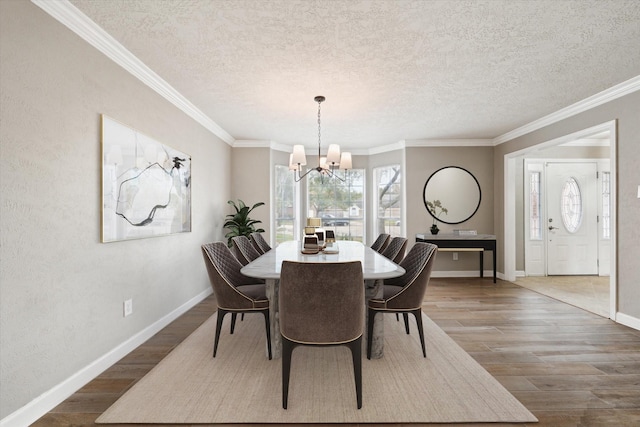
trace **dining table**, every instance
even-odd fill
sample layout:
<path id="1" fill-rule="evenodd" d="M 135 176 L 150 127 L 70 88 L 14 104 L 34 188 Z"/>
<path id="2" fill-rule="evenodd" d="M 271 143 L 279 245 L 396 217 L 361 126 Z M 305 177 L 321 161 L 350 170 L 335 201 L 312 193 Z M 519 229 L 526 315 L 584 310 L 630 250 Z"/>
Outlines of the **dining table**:
<path id="1" fill-rule="evenodd" d="M 281 358 L 281 340 L 278 311 L 279 307 L 278 295 L 280 274 L 283 260 L 314 263 L 323 262 L 337 262 L 360 261 L 362 265 L 365 291 L 365 302 L 372 298 L 380 298 L 383 294 L 383 280 L 400 276 L 406 273 L 404 269 L 381 254 L 360 242 L 340 240 L 327 245 L 324 249 L 315 254 L 302 254 L 302 246 L 300 241 L 289 241 L 283 242 L 246 265 L 241 269 L 241 273 L 249 277 L 265 279 L 266 285 L 266 293 L 269 300 L 270 324 L 273 358 Z M 378 316 L 374 328 L 372 343 L 372 358 L 379 358 L 383 357 L 384 341 L 384 329 L 383 316 Z M 363 330 L 364 340 L 366 346 L 366 334 Z"/>

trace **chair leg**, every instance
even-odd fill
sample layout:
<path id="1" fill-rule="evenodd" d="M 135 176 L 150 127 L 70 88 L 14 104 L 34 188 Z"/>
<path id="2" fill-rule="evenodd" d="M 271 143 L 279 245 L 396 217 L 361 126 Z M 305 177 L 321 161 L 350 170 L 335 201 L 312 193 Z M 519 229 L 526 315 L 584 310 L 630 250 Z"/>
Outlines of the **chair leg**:
<path id="1" fill-rule="evenodd" d="M 426 352 L 424 334 L 423 329 L 422 316 L 421 309 L 417 309 L 412 311 L 416 319 L 422 349 L 423 355 L 426 359 Z"/>
<path id="2" fill-rule="evenodd" d="M 408 335 L 410 334 L 410 330 L 408 317 L 408 313 L 406 312 L 404 312 L 403 315 L 405 327 L 406 334 Z"/>
<path id="3" fill-rule="evenodd" d="M 357 408 L 361 410 L 362 404 L 362 345 L 361 343 L 362 339 L 362 335 L 359 338 L 347 344 L 351 351 L 352 355 L 356 390 L 357 404 Z"/>
<path id="4" fill-rule="evenodd" d="M 296 345 L 292 342 L 283 336 L 282 339 L 282 399 L 283 409 L 287 409 L 289 384 L 292 352 Z"/>
<path id="5" fill-rule="evenodd" d="M 262 312 L 265 318 L 266 336 L 267 340 L 268 358 L 270 360 L 272 360 L 272 351 L 271 342 L 270 329 L 270 325 L 269 310 L 267 309 Z"/>
<path id="6" fill-rule="evenodd" d="M 220 334 L 224 317 L 228 312 L 226 310 L 218 308 L 217 319 L 215 337 L 214 342 L 213 355 L 214 359 L 216 357 L 217 349 L 219 341 Z"/>
<path id="7" fill-rule="evenodd" d="M 368 307 L 367 324 L 367 359 L 371 359 L 372 349 L 372 343 L 374 326 L 375 316 L 377 314 L 377 310 L 372 309 Z"/>
<path id="8" fill-rule="evenodd" d="M 230 334 L 233 334 L 234 332 L 237 317 L 237 313 L 233 311 L 232 316 L 230 331 Z"/>

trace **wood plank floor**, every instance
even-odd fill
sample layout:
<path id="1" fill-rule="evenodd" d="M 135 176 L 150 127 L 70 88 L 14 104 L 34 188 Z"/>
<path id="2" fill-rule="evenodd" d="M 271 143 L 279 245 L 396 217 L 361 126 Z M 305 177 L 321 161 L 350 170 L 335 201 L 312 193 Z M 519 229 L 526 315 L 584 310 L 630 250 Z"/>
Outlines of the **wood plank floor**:
<path id="1" fill-rule="evenodd" d="M 490 279 L 439 279 L 431 279 L 423 307 L 425 312 L 463 348 L 530 410 L 540 421 L 536 426 L 640 426 L 640 332 L 617 324 L 607 319 L 510 283 L 499 280 L 495 286 Z M 96 418 L 215 311 L 215 302 L 211 296 L 175 321 L 36 422 L 34 426 L 92 426 Z M 507 424 L 490 424 L 501 427 Z"/>

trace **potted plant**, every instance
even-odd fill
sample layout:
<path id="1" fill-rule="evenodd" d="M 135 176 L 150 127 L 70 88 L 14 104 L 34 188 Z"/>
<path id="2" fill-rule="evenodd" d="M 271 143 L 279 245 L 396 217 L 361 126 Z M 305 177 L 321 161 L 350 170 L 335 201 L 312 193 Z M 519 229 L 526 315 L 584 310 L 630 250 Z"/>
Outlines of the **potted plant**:
<path id="1" fill-rule="evenodd" d="M 433 217 L 433 222 L 430 228 L 431 233 L 435 235 L 438 234 L 439 230 L 437 223 L 437 219 L 442 213 L 447 214 L 448 210 L 441 204 L 440 200 L 434 200 L 433 202 L 429 201 L 426 202 L 428 208 Z"/>
<path id="2" fill-rule="evenodd" d="M 232 247 L 232 238 L 238 236 L 248 236 L 254 232 L 264 232 L 265 230 L 261 228 L 256 228 L 255 225 L 262 222 L 259 220 L 251 219 L 249 216 L 252 210 L 265 204 L 264 202 L 259 202 L 250 207 L 247 206 L 242 200 L 238 200 L 238 203 L 230 199 L 228 203 L 234 207 L 236 212 L 232 214 L 227 214 L 227 219 L 223 227 L 230 230 L 225 236 L 228 240 L 228 246 Z"/>

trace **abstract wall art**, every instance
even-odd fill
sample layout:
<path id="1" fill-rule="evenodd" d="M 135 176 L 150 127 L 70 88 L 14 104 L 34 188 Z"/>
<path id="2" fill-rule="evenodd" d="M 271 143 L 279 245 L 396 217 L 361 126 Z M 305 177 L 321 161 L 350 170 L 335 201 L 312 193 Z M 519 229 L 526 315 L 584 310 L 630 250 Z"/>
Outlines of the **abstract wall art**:
<path id="1" fill-rule="evenodd" d="M 149 137 L 102 114 L 102 242 L 110 242 L 159 236 L 191 231 L 191 157 L 186 154 L 160 143 Z"/>

